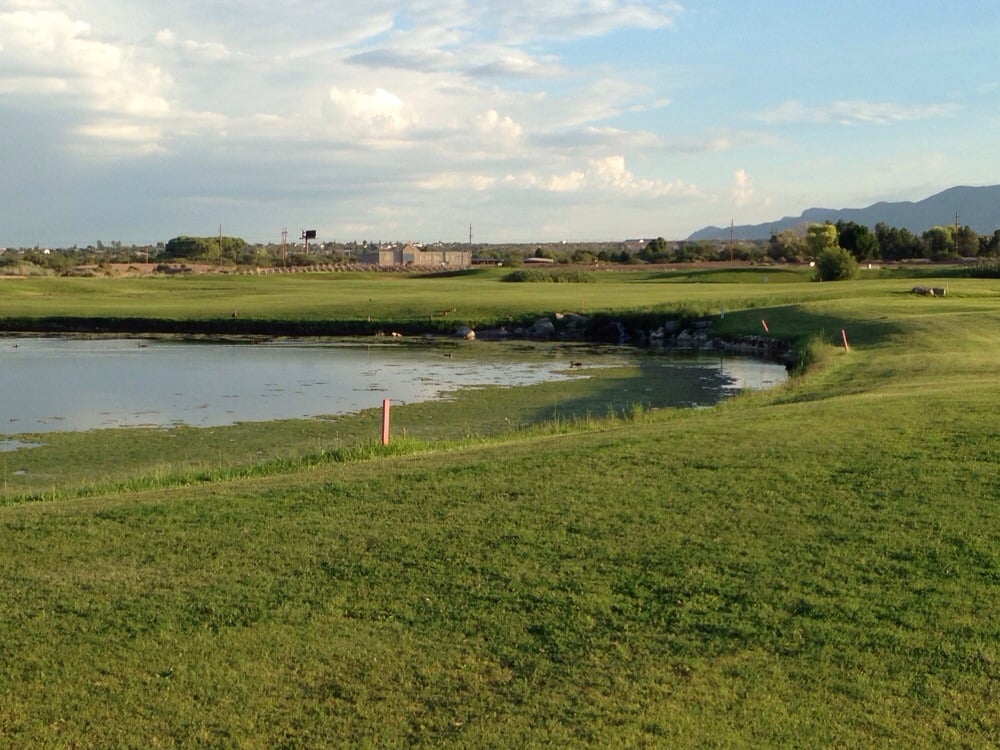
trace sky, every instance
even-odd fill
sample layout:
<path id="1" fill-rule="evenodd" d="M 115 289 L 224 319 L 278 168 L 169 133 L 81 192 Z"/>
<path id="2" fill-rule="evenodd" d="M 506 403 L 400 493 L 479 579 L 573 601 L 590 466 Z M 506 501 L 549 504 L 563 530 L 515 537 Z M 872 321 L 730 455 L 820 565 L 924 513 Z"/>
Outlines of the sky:
<path id="1" fill-rule="evenodd" d="M 919 200 L 951 186 L 1000 184 L 1000 5 L 994 0 L 797 0 L 545 0 L 127 0 L 0 0 L 0 247 L 57 247 L 164 242 L 177 235 L 232 235 L 254 242 L 276 242 L 314 228 L 320 241 L 468 241 L 470 228 L 476 243 L 681 239 L 707 225 L 764 223 L 814 207 L 863 207 L 881 200 Z"/>

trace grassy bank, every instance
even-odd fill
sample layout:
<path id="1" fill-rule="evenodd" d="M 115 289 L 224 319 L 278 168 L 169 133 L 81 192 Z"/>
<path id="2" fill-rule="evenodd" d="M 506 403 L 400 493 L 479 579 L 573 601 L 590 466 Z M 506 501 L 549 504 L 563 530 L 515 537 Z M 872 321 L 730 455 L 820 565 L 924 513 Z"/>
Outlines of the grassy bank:
<path id="1" fill-rule="evenodd" d="M 448 444 L 445 411 L 416 420 L 443 432 L 410 436 L 401 455 L 317 453 L 306 433 L 285 467 L 264 472 L 183 481 L 74 497 L 72 475 L 61 479 L 60 497 L 0 507 L 0 600 L 0 744 L 47 746 L 612 746 L 991 746 L 1000 741 L 1000 613 L 994 605 L 1000 580 L 1000 428 L 995 374 L 1000 363 L 1000 288 L 993 281 L 952 280 L 946 299 L 914 297 L 895 279 L 786 288 L 779 303 L 729 311 L 712 328 L 725 334 L 758 333 L 762 317 L 775 334 L 810 343 L 816 368 L 786 387 L 703 410 L 628 413 L 625 420 L 580 419 L 525 431 L 500 429 Z M 751 296 L 757 287 L 677 283 L 675 299 L 705 303 Z M 212 431 L 191 431 L 179 438 L 211 457 Z M 109 488 L 130 470 L 110 459 L 104 464 Z M 162 449 L 139 433 L 137 456 Z M 628 287 L 668 291 L 650 278 Z M 841 328 L 848 333 L 851 351 L 836 347 Z M 546 395 L 529 396 L 544 413 Z"/>

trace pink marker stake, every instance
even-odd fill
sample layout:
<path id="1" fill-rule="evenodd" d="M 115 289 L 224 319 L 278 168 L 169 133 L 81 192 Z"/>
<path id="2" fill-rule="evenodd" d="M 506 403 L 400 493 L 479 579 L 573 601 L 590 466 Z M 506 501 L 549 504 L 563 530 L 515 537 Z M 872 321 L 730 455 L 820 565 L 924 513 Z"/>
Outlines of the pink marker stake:
<path id="1" fill-rule="evenodd" d="M 849 351 L 849 348 L 845 329 L 841 329 L 841 335 L 843 344 L 845 351 Z"/>
<path id="2" fill-rule="evenodd" d="M 383 402 L 382 428 L 381 437 L 381 442 L 382 446 L 388 446 L 389 442 L 390 428 L 390 399 L 384 399 Z"/>
<path id="3" fill-rule="evenodd" d="M 766 321 L 762 319 L 761 322 L 763 328 L 765 332 L 769 333 L 769 330 Z"/>

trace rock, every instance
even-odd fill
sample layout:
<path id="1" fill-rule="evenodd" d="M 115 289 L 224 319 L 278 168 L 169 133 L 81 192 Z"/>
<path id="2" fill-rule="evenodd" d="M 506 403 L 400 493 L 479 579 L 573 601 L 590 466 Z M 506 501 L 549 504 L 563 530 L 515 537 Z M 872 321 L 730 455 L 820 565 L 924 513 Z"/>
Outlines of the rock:
<path id="1" fill-rule="evenodd" d="M 547 340 L 553 338 L 556 332 L 554 323 L 547 318 L 540 318 L 535 321 L 529 333 L 530 338 L 535 339 Z"/>
<path id="2" fill-rule="evenodd" d="M 495 329 L 483 329 L 476 332 L 476 340 L 498 341 L 507 339 L 509 335 L 507 329 L 502 326 Z M 515 335 L 517 335 L 517 331 L 515 328 Z M 523 331 L 519 334 L 523 336 Z"/>
<path id="3" fill-rule="evenodd" d="M 564 321 L 564 328 L 566 337 L 572 339 L 581 339 L 585 337 L 587 326 L 589 320 L 587 316 L 574 313 L 565 316 Z"/>

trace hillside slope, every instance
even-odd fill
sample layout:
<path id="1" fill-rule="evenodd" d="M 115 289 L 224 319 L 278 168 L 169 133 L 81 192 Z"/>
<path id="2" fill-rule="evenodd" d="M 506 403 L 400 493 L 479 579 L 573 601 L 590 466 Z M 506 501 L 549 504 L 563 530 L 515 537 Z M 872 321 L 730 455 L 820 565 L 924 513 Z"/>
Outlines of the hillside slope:
<path id="1" fill-rule="evenodd" d="M 852 221 L 872 228 L 881 221 L 892 227 L 905 228 L 918 235 L 932 226 L 954 224 L 957 216 L 960 225 L 967 225 L 980 234 L 992 234 L 1000 225 L 1000 185 L 984 187 L 954 187 L 917 202 L 880 202 L 864 208 L 831 209 L 827 208 L 810 208 L 797 217 L 788 216 L 776 221 L 753 225 L 733 226 L 734 239 L 767 240 L 771 234 L 813 223 Z M 729 239 L 730 227 L 710 226 L 690 234 L 689 240 L 706 240 Z"/>

